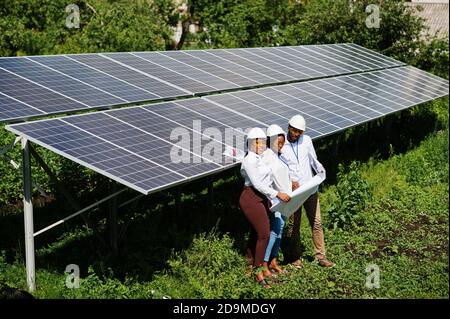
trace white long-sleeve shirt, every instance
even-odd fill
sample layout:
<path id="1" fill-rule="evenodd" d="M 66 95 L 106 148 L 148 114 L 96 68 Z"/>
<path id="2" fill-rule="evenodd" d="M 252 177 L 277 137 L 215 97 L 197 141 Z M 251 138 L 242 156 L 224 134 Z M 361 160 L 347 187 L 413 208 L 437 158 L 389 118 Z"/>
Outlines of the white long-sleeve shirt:
<path id="1" fill-rule="evenodd" d="M 292 185 L 289 174 L 289 169 L 286 163 L 283 162 L 279 157 L 272 149 L 268 148 L 262 155 L 262 160 L 265 164 L 269 166 L 272 172 L 272 175 L 274 188 L 280 192 L 286 193 L 290 193 L 292 189 Z"/>
<path id="2" fill-rule="evenodd" d="M 275 199 L 278 193 L 273 187 L 273 177 L 272 172 L 270 167 L 263 162 L 261 156 L 249 150 L 248 153 L 244 158 L 242 162 L 240 171 L 245 180 L 245 186 L 252 186 L 264 195 L 271 199 Z"/>
<path id="3" fill-rule="evenodd" d="M 286 139 L 285 144 L 281 150 L 281 159 L 288 165 L 291 181 L 295 181 L 303 184 L 309 180 L 313 177 L 312 165 L 314 165 L 313 160 L 317 161 L 317 157 L 311 138 L 307 135 L 302 134 L 299 138 L 296 143 L 291 143 Z"/>

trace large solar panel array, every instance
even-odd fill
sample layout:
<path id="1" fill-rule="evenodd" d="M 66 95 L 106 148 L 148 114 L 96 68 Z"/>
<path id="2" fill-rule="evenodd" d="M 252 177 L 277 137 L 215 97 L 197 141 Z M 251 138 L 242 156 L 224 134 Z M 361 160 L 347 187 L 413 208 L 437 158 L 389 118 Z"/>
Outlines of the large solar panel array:
<path id="1" fill-rule="evenodd" d="M 324 45 L 238 49 L 223 49 L 161 52 L 143 52 L 67 55 L 0 58 L 0 123 L 22 120 L 35 117 L 61 113 L 69 113 L 86 109 L 101 108 L 153 100 L 165 100 L 210 93 L 306 80 L 397 67 L 405 64 L 353 44 L 332 44 Z"/>
<path id="2" fill-rule="evenodd" d="M 448 94 L 448 82 L 413 67 L 407 66 L 389 69 L 254 89 L 142 106 L 132 107 L 20 124 L 8 125 L 7 129 L 72 160 L 145 194 L 219 171 L 234 165 L 221 156 L 225 146 L 242 148 L 245 129 L 257 126 L 264 127 L 275 123 L 285 128 L 290 117 L 299 113 L 306 117 L 308 134 L 315 139 L 344 129 Z M 237 139 L 226 140 L 227 130 L 234 130 Z M 220 157 L 209 157 L 209 151 L 216 146 Z M 364 50 L 358 47 L 341 45 L 332 48 L 344 47 L 349 50 Z M 181 162 L 175 164 L 172 156 L 175 152 Z M 180 137 L 184 134 L 190 137 L 187 142 Z M 373 63 L 382 59 L 373 55 Z M 249 53 L 260 49 L 248 49 Z M 315 46 L 307 48 L 315 51 Z"/>

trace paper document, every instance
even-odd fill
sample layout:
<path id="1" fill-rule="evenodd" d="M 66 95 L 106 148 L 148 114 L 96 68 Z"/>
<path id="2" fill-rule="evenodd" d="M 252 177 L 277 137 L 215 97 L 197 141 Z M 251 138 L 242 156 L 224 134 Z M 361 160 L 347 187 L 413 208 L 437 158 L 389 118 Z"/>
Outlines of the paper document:
<path id="1" fill-rule="evenodd" d="M 316 193 L 320 184 L 324 181 L 326 175 L 324 170 L 316 175 L 306 183 L 302 185 L 294 191 L 287 194 L 292 198 L 288 203 L 283 202 L 277 198 L 274 200 L 272 200 L 272 204 L 271 211 L 275 212 L 279 212 L 284 216 L 288 217 L 298 210 L 303 204 L 312 194 Z"/>

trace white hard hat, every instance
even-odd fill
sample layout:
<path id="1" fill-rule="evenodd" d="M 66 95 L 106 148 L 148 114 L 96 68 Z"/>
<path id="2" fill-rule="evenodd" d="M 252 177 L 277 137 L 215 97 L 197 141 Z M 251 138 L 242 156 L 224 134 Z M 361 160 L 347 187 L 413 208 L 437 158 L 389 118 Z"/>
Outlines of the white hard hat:
<path id="1" fill-rule="evenodd" d="M 264 139 L 267 137 L 266 133 L 260 128 L 256 127 L 251 129 L 250 130 L 247 135 L 247 139 L 257 139 L 259 138 Z"/>
<path id="2" fill-rule="evenodd" d="M 294 115 L 289 121 L 289 125 L 295 128 L 300 130 L 305 131 L 306 126 L 305 119 L 300 115 Z"/>
<path id="3" fill-rule="evenodd" d="M 269 137 L 273 136 L 277 136 L 281 134 L 285 134 L 285 133 L 282 128 L 279 125 L 275 124 L 271 124 L 267 129 L 267 136 Z"/>

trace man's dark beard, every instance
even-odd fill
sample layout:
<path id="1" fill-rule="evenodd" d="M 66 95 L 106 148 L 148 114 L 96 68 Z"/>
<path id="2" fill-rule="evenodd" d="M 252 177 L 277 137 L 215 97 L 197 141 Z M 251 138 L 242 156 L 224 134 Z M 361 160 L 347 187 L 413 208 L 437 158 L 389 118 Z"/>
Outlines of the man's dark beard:
<path id="1" fill-rule="evenodd" d="M 297 137 L 297 139 L 293 140 L 291 136 L 291 134 L 287 134 L 288 141 L 292 143 L 295 143 L 298 139 L 300 137 Z"/>

